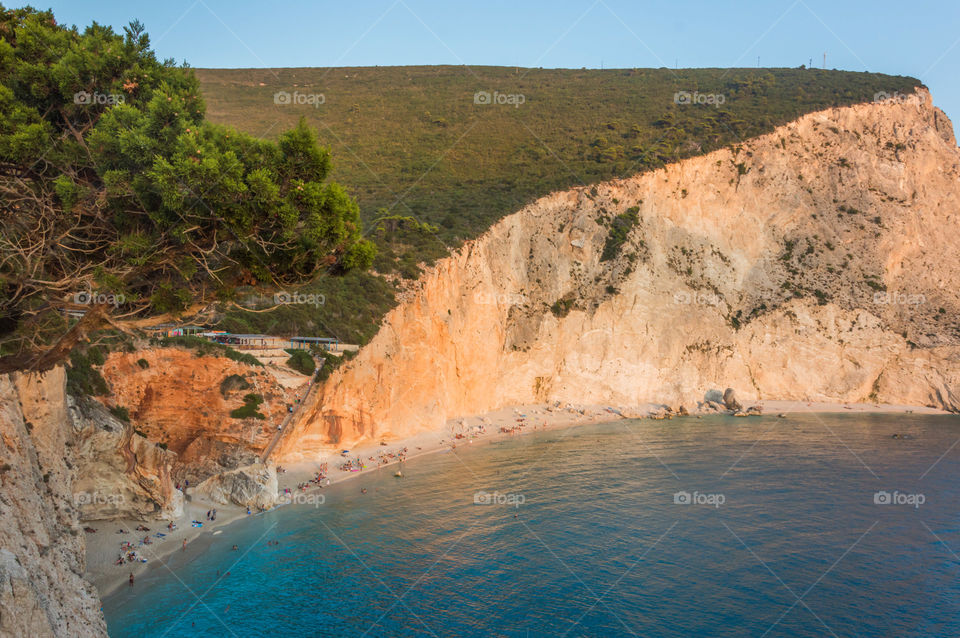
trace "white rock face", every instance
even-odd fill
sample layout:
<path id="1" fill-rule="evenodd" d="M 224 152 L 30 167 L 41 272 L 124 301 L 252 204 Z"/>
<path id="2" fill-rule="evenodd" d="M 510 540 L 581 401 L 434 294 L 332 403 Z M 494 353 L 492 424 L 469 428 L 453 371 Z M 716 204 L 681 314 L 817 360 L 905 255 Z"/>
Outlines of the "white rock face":
<path id="1" fill-rule="evenodd" d="M 134 427 L 117 419 L 95 400 L 89 399 L 76 402 L 69 398 L 69 414 L 76 438 L 74 446 L 76 471 L 73 482 L 73 500 L 81 521 L 90 521 L 129 518 L 145 520 L 157 519 L 170 520 L 183 515 L 183 494 L 174 488 L 171 473 L 176 454 L 160 447 L 134 432 Z"/>
<path id="2" fill-rule="evenodd" d="M 917 100 L 891 104 L 865 104 L 813 113 L 734 149 L 719 151 L 627 179 L 549 195 L 505 219 L 424 274 L 414 294 L 388 314 L 377 336 L 317 392 L 279 451 L 281 459 L 310 458 L 321 450 L 438 428 L 448 419 L 510 405 L 549 401 L 638 405 L 650 402 L 695 405 L 712 392 L 734 387 L 741 402 L 769 399 L 906 403 L 960 410 L 960 224 L 960 157 L 949 121 L 922 90 Z M 626 242 L 609 259 L 601 260 L 615 216 L 637 215 Z"/>
<path id="3" fill-rule="evenodd" d="M 0 375 L 0 540 L 0 636 L 27 636 L 98 637 L 107 635 L 98 595 L 91 584 L 84 580 L 84 533 L 78 524 L 72 496 L 73 462 L 73 437 L 67 414 L 64 370 L 57 368 L 43 374 L 22 374 Z"/>

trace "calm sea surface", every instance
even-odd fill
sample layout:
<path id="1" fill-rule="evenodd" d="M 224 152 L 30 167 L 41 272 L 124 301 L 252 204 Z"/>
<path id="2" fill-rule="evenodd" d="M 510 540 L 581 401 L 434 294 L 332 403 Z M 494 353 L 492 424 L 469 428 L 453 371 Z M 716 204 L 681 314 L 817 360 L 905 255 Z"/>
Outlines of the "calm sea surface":
<path id="1" fill-rule="evenodd" d="M 374 471 L 327 490 L 325 504 L 289 506 L 241 521 L 169 558 L 169 569 L 159 564 L 103 602 L 111 636 L 744 636 L 960 636 L 960 417 L 844 414 L 739 419 L 724 417 L 629 421 L 526 435 L 497 443 L 464 447 L 407 462 L 403 480 L 392 477 L 393 470 Z"/>

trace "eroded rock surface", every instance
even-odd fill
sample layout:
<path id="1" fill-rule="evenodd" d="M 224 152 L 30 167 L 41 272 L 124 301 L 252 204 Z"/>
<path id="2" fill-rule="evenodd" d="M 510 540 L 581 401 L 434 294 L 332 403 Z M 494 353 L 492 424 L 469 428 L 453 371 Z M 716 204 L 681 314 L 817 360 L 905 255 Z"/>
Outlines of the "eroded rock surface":
<path id="1" fill-rule="evenodd" d="M 489 411 L 507 405 L 554 401 L 632 406 L 646 403 L 699 405 L 717 388 L 735 387 L 741 403 L 765 399 L 886 402 L 960 409 L 960 231 L 960 158 L 950 122 L 922 89 L 914 98 L 890 104 L 864 104 L 813 113 L 746 143 L 626 179 L 549 195 L 506 218 L 425 273 L 403 303 L 388 314 L 377 336 L 317 391 L 279 450 L 278 459 L 308 458 L 332 447 L 439 428 L 450 418 Z M 615 217 L 637 215 L 625 242 L 604 259 Z"/>
<path id="2" fill-rule="evenodd" d="M 22 374 L 0 375 L 0 636 L 39 637 L 98 637 L 107 635 L 98 595 L 93 586 L 83 579 L 85 563 L 85 539 L 73 504 L 74 452 L 76 441 L 68 418 L 63 368 L 57 368 L 43 374 Z"/>

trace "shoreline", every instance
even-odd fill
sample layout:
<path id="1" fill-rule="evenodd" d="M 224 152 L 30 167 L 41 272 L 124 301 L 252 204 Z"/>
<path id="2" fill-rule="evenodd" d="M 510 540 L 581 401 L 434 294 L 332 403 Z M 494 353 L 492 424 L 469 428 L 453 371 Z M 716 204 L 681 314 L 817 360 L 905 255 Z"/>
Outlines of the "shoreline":
<path id="1" fill-rule="evenodd" d="M 731 416 L 728 412 L 695 412 L 685 416 L 675 415 L 663 416 L 663 405 L 649 404 L 626 412 L 604 405 L 564 405 L 535 404 L 507 407 L 483 414 L 450 419 L 441 430 L 424 432 L 381 445 L 369 442 L 351 450 L 346 457 L 333 449 L 317 460 L 292 463 L 276 476 L 281 501 L 268 511 L 291 504 L 325 489 L 313 483 L 302 492 L 296 486 L 314 479 L 323 462 L 328 464 L 328 485 L 340 484 L 363 473 L 397 465 L 401 462 L 395 455 L 405 449 L 404 461 L 466 445 L 490 443 L 533 432 L 564 429 L 576 426 L 643 418 L 699 418 L 705 415 Z M 131 572 L 136 577 L 157 566 L 165 566 L 168 557 L 178 551 L 190 552 L 192 543 L 199 538 L 220 536 L 231 523 L 248 517 L 243 507 L 216 503 L 193 496 L 193 500 L 184 503 L 183 515 L 174 522 L 178 529 L 167 531 L 167 521 L 122 519 L 86 522 L 83 526 L 97 529 L 97 534 L 86 534 L 86 567 L 83 577 L 93 584 L 101 597 L 109 596 L 126 583 Z M 776 417 L 780 414 L 883 413 L 949 415 L 953 413 L 929 407 L 893 405 L 781 400 L 775 401 L 745 402 L 745 407 L 762 404 L 765 417 Z M 122 541 L 130 541 L 148 562 L 114 565 Z M 338 466 L 347 459 L 363 459 L 364 469 L 359 471 L 343 471 Z M 205 520 L 206 511 L 217 508 L 216 521 Z M 291 488 L 293 499 L 285 502 L 282 495 L 285 488 Z M 151 535 L 152 544 L 138 546 L 138 541 Z M 394 458 L 378 463 L 380 454 L 393 454 Z M 192 527 L 191 520 L 203 521 L 203 527 Z M 136 525 L 148 527 L 149 531 L 135 532 Z M 153 537 L 158 532 L 165 534 L 162 538 Z"/>

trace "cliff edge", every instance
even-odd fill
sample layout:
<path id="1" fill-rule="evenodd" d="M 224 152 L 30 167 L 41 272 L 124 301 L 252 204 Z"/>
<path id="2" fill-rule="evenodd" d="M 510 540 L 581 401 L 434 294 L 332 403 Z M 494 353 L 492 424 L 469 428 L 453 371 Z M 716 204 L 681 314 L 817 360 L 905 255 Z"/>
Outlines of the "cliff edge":
<path id="1" fill-rule="evenodd" d="M 280 448 L 281 459 L 310 458 L 323 449 L 440 428 L 449 418 L 492 410 L 507 405 L 553 401 L 637 405 L 649 402 L 697 404 L 712 390 L 734 385 L 743 399 L 899 402 L 960 411 L 960 270 L 954 260 L 959 253 L 960 156 L 950 122 L 922 88 L 912 95 L 813 113 L 743 144 L 625 179 L 548 195 L 506 218 L 425 273 L 403 303 L 389 313 L 376 337 L 316 392 Z"/>

